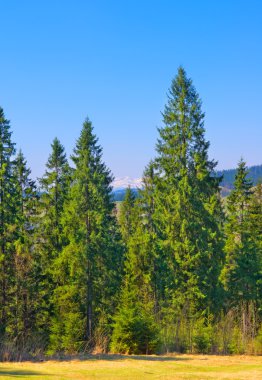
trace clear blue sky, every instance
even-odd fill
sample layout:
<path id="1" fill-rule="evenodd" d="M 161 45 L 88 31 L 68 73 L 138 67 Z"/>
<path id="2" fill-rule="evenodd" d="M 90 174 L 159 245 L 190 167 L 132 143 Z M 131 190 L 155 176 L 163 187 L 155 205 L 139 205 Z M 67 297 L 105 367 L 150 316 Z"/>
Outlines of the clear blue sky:
<path id="1" fill-rule="evenodd" d="M 153 156 L 157 133 L 156 127 L 161 125 L 161 112 L 166 101 L 166 94 L 178 66 L 182 64 L 193 81 L 203 101 L 203 108 L 206 113 L 207 138 L 211 141 L 210 156 L 218 160 L 220 169 L 234 167 L 242 154 L 248 165 L 262 164 L 262 90 L 262 0 L 193 0 L 189 1 L 163 0 L 103 0 L 71 0 L 0 0 L 0 50 L 0 103 L 12 125 L 13 136 L 18 148 L 22 148 L 32 169 L 34 177 L 42 175 L 50 149 L 50 144 L 55 136 L 61 140 L 69 155 L 79 135 L 84 118 L 88 115 L 93 122 L 95 131 L 104 150 L 104 159 L 116 176 L 141 177 L 144 167 Z"/>

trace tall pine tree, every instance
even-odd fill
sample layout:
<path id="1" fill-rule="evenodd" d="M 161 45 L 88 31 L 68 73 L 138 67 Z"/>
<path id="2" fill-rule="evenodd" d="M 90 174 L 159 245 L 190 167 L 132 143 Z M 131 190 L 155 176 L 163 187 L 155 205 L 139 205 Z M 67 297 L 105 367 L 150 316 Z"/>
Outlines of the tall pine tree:
<path id="1" fill-rule="evenodd" d="M 52 328 L 51 345 L 54 349 L 58 348 L 66 351 L 75 350 L 95 343 L 96 333 L 100 328 L 107 328 L 111 313 L 114 307 L 114 299 L 118 283 L 118 273 L 121 261 L 117 242 L 118 236 L 115 220 L 113 213 L 114 205 L 111 199 L 111 187 L 112 177 L 110 172 L 102 161 L 102 149 L 98 144 L 98 140 L 94 134 L 91 122 L 87 119 L 84 124 L 72 156 L 75 167 L 72 185 L 70 189 L 69 199 L 65 206 L 63 216 L 63 223 L 64 233 L 67 239 L 67 244 L 58 258 L 55 265 L 56 275 L 60 283 L 55 292 L 56 312 L 56 318 Z"/>
<path id="2" fill-rule="evenodd" d="M 37 268 L 39 281 L 38 282 L 38 293 L 41 295 L 40 300 L 38 318 L 38 326 L 40 331 L 47 337 L 50 332 L 51 319 L 53 318 L 55 305 L 53 297 L 54 291 L 58 284 L 58 280 L 54 268 L 54 262 L 59 256 L 65 243 L 65 239 L 63 235 L 62 216 L 64 204 L 68 196 L 72 173 L 67 160 L 65 150 L 59 139 L 55 138 L 51 145 L 51 151 L 46 164 L 46 170 L 42 178 L 39 179 L 40 187 L 40 199 L 38 212 L 37 247 L 38 259 Z"/>
<path id="3" fill-rule="evenodd" d="M 155 321 L 154 308 L 155 304 L 154 291 L 152 287 L 152 277 L 154 273 L 154 269 L 152 263 L 154 260 L 154 248 L 152 242 L 150 231 L 145 228 L 145 219 L 143 198 L 136 201 L 131 189 L 129 187 L 126 192 L 125 197 L 120 209 L 120 216 L 119 218 L 121 230 L 126 250 L 124 267 L 124 271 L 118 308 L 114 318 L 115 321 L 111 345 L 111 350 L 115 352 L 138 354 L 144 353 L 145 354 L 155 352 L 158 344 L 158 329 Z"/>
<path id="4" fill-rule="evenodd" d="M 159 130 L 160 137 L 156 146 L 157 155 L 155 162 L 156 173 L 158 177 L 155 197 L 158 205 L 158 220 L 160 228 L 163 232 L 163 247 L 169 254 L 169 266 L 173 279 L 169 292 L 173 293 L 176 300 L 180 303 L 180 307 L 209 307 L 214 310 L 219 301 L 218 292 L 218 278 L 223 261 L 222 248 L 222 238 L 220 230 L 222 218 L 219 189 L 219 179 L 213 176 L 216 163 L 208 158 L 209 142 L 205 141 L 204 115 L 201 109 L 201 102 L 191 80 L 187 78 L 184 68 L 180 67 L 177 75 L 170 88 L 168 101 L 163 114 L 164 127 Z"/>
<path id="5" fill-rule="evenodd" d="M 238 166 L 234 184 L 234 189 L 228 197 L 227 202 L 227 222 L 225 227 L 226 239 L 226 243 L 225 247 L 226 253 L 226 263 L 222 273 L 222 277 L 227 294 L 227 310 L 234 308 L 241 319 L 241 328 L 244 338 L 250 336 L 254 336 L 256 327 L 256 317 L 257 304 L 262 295 L 259 292 L 259 278 L 261 278 L 261 272 L 258 241 L 259 235 L 256 236 L 254 222 L 257 218 L 254 213 L 254 207 L 258 200 L 256 200 L 252 210 L 251 204 L 253 196 L 252 183 L 247 177 L 248 171 L 245 162 L 241 159 Z"/>
<path id="6" fill-rule="evenodd" d="M 254 242 L 257 257 L 259 264 L 259 269 L 257 281 L 258 298 L 258 302 L 259 312 L 262 320 L 262 181 L 259 181 L 254 189 L 251 200 L 250 209 L 250 229 L 252 241 Z"/>
<path id="7" fill-rule="evenodd" d="M 15 214 L 15 182 L 13 172 L 13 163 L 12 158 L 15 152 L 14 144 L 11 139 L 10 123 L 5 117 L 2 107 L 0 110 L 0 335 L 2 339 L 6 333 L 10 302 L 10 293 L 14 280 L 14 246 Z"/>
<path id="8" fill-rule="evenodd" d="M 32 342 L 31 338 L 36 331 L 35 324 L 37 309 L 36 310 L 37 290 L 37 285 L 38 279 L 35 275 L 35 255 L 34 244 L 38 195 L 35 182 L 30 178 L 31 170 L 27 167 L 27 163 L 20 149 L 14 163 L 14 168 L 15 190 L 14 198 L 16 203 L 15 219 L 14 264 L 14 277 L 13 300 L 10 302 L 11 310 L 9 321 L 11 335 L 14 339 L 18 348 L 25 347 L 27 343 Z"/>

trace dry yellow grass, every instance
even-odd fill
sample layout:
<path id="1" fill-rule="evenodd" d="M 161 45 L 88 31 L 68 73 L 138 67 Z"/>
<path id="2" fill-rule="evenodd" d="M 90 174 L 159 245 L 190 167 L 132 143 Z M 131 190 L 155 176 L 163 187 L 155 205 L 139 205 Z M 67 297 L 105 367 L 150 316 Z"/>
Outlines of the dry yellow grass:
<path id="1" fill-rule="evenodd" d="M 173 379 L 194 380 L 218 379 L 243 380 L 257 380 L 262 379 L 262 357 L 242 356 L 216 356 L 194 355 L 156 356 L 124 356 L 116 355 L 100 356 L 96 355 L 83 358 L 64 361 L 47 361 L 39 363 L 26 362 L 20 363 L 0 363 L 0 379 L 10 380 L 11 379 L 64 380 L 68 379 L 77 380 L 89 380 L 98 379 L 109 380 L 128 379 L 133 380 L 148 379 L 169 380 Z"/>

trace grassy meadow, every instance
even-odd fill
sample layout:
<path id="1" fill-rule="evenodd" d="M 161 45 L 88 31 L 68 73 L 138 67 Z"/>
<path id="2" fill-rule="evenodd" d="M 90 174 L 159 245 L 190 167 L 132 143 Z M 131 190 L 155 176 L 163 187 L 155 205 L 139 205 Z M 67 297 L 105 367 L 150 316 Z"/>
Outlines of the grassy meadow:
<path id="1" fill-rule="evenodd" d="M 262 358 L 251 356 L 218 356 L 196 355 L 156 356 L 96 355 L 77 359 L 71 359 L 58 361 L 30 362 L 12 363 L 3 361 L 0 365 L 0 379 L 8 380 L 11 379 L 64 380 L 68 379 L 77 380 L 81 380 L 85 379 L 89 380 L 98 379 L 108 380 L 129 379 L 159 379 L 163 380 L 180 379 L 187 380 L 192 379 L 197 380 L 208 379 L 255 380 L 262 379 Z"/>

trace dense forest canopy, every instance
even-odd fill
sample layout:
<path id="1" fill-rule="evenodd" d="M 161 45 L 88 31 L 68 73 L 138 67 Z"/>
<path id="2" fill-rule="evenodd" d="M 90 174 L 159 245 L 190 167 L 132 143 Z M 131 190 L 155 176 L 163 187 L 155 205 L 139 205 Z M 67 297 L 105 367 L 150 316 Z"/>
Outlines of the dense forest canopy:
<path id="1" fill-rule="evenodd" d="M 70 167 L 65 149 L 57 137 L 52 142 L 45 173 L 37 182 L 33 180 L 26 159 L 21 151 L 16 154 L 9 121 L 0 107 L 0 359 L 21 359 L 46 354 L 86 352 L 149 353 L 171 352 L 234 353 L 262 353 L 262 186 L 258 179 L 261 175 L 261 165 L 249 170 L 241 158 L 236 170 L 214 174 L 217 163 L 208 157 L 209 143 L 205 137 L 204 115 L 200 98 L 192 81 L 181 66 L 171 84 L 166 105 L 163 111 L 163 126 L 159 129 L 155 157 L 144 170 L 142 189 L 135 192 L 128 187 L 118 212 L 112 196 L 112 174 L 103 161 L 102 150 L 90 119 L 85 120 L 71 157 L 74 167 Z M 230 187 L 231 191 L 225 203 L 221 197 L 221 187 Z"/>

